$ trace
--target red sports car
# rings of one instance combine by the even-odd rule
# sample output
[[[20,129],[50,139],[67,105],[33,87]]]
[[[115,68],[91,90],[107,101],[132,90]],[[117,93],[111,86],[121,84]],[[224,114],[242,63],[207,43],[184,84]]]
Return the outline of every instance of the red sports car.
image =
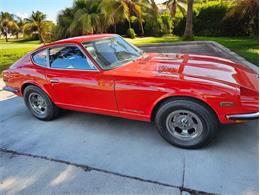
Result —
[[[3,71],[3,78],[6,84],[4,89],[23,97],[26,105],[35,117],[42,120],[52,120],[58,115],[60,109],[65,109],[109,115],[137,120],[154,122],[163,138],[172,144],[185,148],[198,148],[208,143],[215,136],[219,124],[233,123],[258,118],[258,74],[248,68],[223,58],[201,55],[185,54],[145,53],[119,36],[111,34],[102,34],[98,35],[84,36],[60,40],[50,44],[44,45],[20,59],[7,70]]]

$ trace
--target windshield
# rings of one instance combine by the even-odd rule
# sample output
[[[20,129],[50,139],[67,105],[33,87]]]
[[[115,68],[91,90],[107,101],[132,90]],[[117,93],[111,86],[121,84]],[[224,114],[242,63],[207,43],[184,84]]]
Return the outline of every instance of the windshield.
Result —
[[[122,65],[126,63],[136,59],[142,55],[142,51],[141,50],[125,41],[124,39],[119,36],[116,36],[112,37],[83,43],[83,45],[92,57],[101,67],[102,68],[106,70],[112,69]]]

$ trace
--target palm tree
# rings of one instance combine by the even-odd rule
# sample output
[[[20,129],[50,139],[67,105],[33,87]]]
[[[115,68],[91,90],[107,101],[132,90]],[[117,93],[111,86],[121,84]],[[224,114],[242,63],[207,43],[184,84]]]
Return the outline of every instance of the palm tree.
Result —
[[[172,18],[174,18],[176,14],[177,8],[178,8],[184,16],[186,13],[186,5],[183,0],[166,0],[168,1],[164,2],[169,10]]]
[[[125,5],[127,5],[129,12],[129,20],[130,18],[131,12],[135,14],[137,18],[140,25],[141,30],[141,34],[144,35],[143,21],[142,14],[143,14],[142,12],[142,8],[138,1],[139,0],[122,0],[122,3],[123,1]],[[129,28],[131,27],[130,23],[130,19],[129,22]]]
[[[193,26],[192,22],[193,10],[193,6],[194,0],[188,0],[187,5],[188,6],[187,9],[187,15],[186,22],[185,31],[183,37],[184,40],[191,40],[193,39],[193,35],[192,26]]]
[[[24,27],[25,23],[24,19],[23,19],[19,17],[17,17],[16,22],[19,29],[14,32],[14,36],[15,34],[17,39],[18,39],[19,33],[24,33]]]
[[[114,29],[114,33],[116,33],[116,25],[120,22],[127,20],[129,24],[129,28],[131,27],[130,18],[130,14],[129,9],[127,5],[124,1],[118,0],[112,0],[114,1],[108,0],[103,0],[100,5],[100,7],[102,10],[102,12],[105,16],[109,25],[113,25]]]
[[[149,0],[151,1],[148,0],[148,2],[151,6],[151,8],[154,12],[157,17],[159,14],[159,9],[156,3],[155,4],[155,0]]]
[[[156,3],[155,4],[155,0],[141,0],[140,4],[142,7],[142,9],[145,14],[145,15],[149,15],[153,16],[151,15],[158,17],[159,15],[159,9]]]
[[[247,35],[258,35],[259,29],[259,23],[258,25],[259,19],[259,0],[237,0],[234,5],[227,13],[224,19],[225,20],[233,17],[235,20],[239,21],[243,21],[243,28]]]
[[[146,23],[146,28],[150,33],[157,34],[159,35],[162,31],[162,22],[158,7],[154,0],[142,0],[141,2],[142,10],[144,14],[143,13]]]
[[[139,1],[137,0],[103,0],[100,7],[103,7],[104,12],[106,12],[105,16],[109,16],[108,19],[108,21],[114,25],[115,25],[120,21],[122,21],[126,19],[128,22],[129,28],[131,28],[131,13],[135,14],[137,18],[140,25],[142,35],[144,34],[143,21],[143,19],[142,14],[143,14],[141,5]]]
[[[33,31],[38,33],[40,41],[42,42],[46,42],[45,41],[43,36],[44,28],[46,28],[46,25],[49,21],[46,20],[46,15],[43,13],[39,11],[35,11],[37,12],[32,12],[32,15],[28,18],[25,19],[26,23],[24,27],[25,28],[27,32],[33,32]]]
[[[74,17],[73,14],[74,13],[72,8],[65,8],[67,9],[62,10],[59,14],[57,18],[57,22],[56,33],[55,32],[57,40],[58,39],[62,38],[66,38],[70,36],[70,32],[69,27],[72,22]]]
[[[104,32],[106,30],[107,24],[104,20],[105,20],[104,14],[102,12],[99,5],[100,5],[101,0],[91,1],[93,0],[76,0],[72,9],[73,11],[73,19],[69,27],[69,31],[71,35],[87,34],[100,33]]]
[[[130,11],[131,11],[137,16],[140,26],[141,30],[141,34],[144,35],[143,19],[142,14],[143,16],[142,9],[142,8],[138,1],[139,0],[125,0],[128,5]]]
[[[14,15],[11,14],[7,12],[1,12],[0,15],[0,24],[1,32],[5,37],[7,43],[8,41],[8,34],[19,30],[19,28],[15,20],[14,19]]]

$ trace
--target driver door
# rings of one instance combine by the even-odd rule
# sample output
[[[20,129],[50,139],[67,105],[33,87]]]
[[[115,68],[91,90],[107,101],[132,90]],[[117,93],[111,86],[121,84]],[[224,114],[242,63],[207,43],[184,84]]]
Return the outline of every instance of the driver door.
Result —
[[[48,82],[49,90],[56,104],[68,109],[71,108],[81,110],[93,111],[98,112],[118,112],[115,100],[114,93],[114,82],[112,78],[104,74],[99,70],[78,45],[62,45],[60,46],[55,46],[49,49],[49,61],[50,67],[46,71],[46,78]]]

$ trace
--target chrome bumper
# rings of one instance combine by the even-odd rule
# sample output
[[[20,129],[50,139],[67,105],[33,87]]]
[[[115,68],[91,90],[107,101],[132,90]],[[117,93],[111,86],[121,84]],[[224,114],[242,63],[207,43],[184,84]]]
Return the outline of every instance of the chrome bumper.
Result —
[[[4,89],[3,90],[11,92],[16,94],[18,91],[18,90],[11,87],[6,86],[2,88]]]
[[[231,120],[251,120],[258,119],[259,117],[259,112],[255,113],[243,114],[239,114],[227,115],[227,118]]]

